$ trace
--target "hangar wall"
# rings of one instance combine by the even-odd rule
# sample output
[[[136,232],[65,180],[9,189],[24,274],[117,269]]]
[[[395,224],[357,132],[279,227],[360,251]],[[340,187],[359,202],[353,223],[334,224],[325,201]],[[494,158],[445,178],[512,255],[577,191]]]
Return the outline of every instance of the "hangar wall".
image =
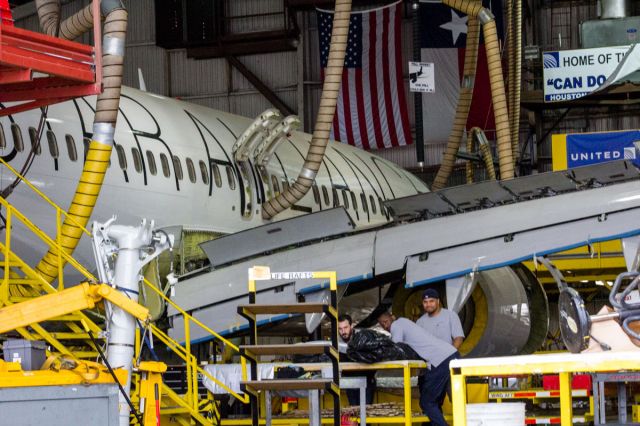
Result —
[[[271,107],[270,102],[240,73],[223,58],[197,60],[188,58],[186,49],[166,49],[156,46],[155,0],[136,0],[126,2],[130,12],[124,80],[126,85],[138,87],[138,68],[142,69],[146,84],[149,91],[218,109],[252,117]],[[299,114],[307,131],[312,131],[321,91],[318,36],[315,14],[312,10],[295,14],[301,35],[297,51],[259,54],[239,57],[240,61],[263,81],[282,101]],[[544,110],[536,114],[528,114],[524,109],[521,118],[521,146],[528,140],[534,155],[538,157],[541,171],[550,169],[550,137],[540,138],[553,129],[551,133],[580,132],[619,129],[640,128],[640,108],[635,105],[597,108],[572,108],[556,126],[555,123],[565,110]],[[579,48],[578,22],[596,18],[596,2],[591,0],[575,0],[558,3],[541,0],[524,0],[528,3],[540,5],[526,26],[523,39],[525,45],[536,44],[543,50]],[[226,2],[229,31],[265,31],[283,28],[284,0],[234,0]],[[402,30],[405,84],[407,95],[411,125],[414,130],[413,95],[408,93],[407,62],[412,56],[412,29],[410,19],[405,17]],[[409,146],[379,151],[378,154],[406,168],[416,169],[415,146]],[[34,30],[40,30],[34,4],[28,4],[14,9],[17,25]],[[425,167],[439,164],[445,144],[432,144],[425,147]],[[91,2],[88,0],[63,0],[63,16],[68,16]],[[538,84],[525,63],[523,90],[532,89]],[[90,42],[91,35],[84,35],[83,42]],[[429,127],[429,119],[425,117],[425,128]]]

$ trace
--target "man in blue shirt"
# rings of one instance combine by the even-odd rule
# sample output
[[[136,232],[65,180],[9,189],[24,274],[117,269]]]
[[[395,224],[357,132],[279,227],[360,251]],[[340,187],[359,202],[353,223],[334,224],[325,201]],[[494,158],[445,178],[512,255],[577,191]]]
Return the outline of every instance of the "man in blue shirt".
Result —
[[[452,345],[439,339],[413,322],[405,318],[397,318],[385,311],[378,319],[379,324],[387,331],[391,333],[392,340],[397,343],[402,342],[407,344],[421,357],[429,364],[423,376],[422,384],[420,388],[420,407],[429,418],[432,424],[436,426],[447,426],[441,407],[447,390],[450,386],[449,362],[460,357],[456,348]]]

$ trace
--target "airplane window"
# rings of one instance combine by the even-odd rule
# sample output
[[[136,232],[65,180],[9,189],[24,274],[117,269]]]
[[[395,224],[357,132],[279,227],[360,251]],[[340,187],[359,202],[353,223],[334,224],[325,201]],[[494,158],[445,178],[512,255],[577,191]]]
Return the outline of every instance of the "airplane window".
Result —
[[[21,129],[20,128],[16,123],[12,123],[11,126],[11,130],[15,148],[18,152],[22,152],[24,150],[24,146]]]
[[[41,153],[41,148],[38,136],[38,132],[36,128],[32,127],[28,127],[30,128],[28,129],[31,142],[32,149],[35,153],[36,155],[40,155]]]
[[[312,187],[313,194],[315,203],[319,205],[320,203],[320,198],[319,191],[316,185],[314,184]]]
[[[276,176],[274,175],[271,176],[273,190],[275,194],[279,194],[280,192],[280,190],[278,180]],[[318,204],[319,202],[319,195],[318,197]]]
[[[352,204],[354,210],[357,210],[358,208],[356,197],[354,192],[350,191],[349,191],[350,193]]]
[[[77,161],[77,152],[74,139],[73,139],[72,135],[66,133],[65,137],[69,159],[74,162]]]
[[[205,185],[209,185],[209,175],[205,164],[204,161],[200,160],[199,163],[201,174],[202,180]],[[217,168],[216,164],[215,166],[214,164],[214,168]]]
[[[136,172],[141,173],[142,171],[142,158],[140,152],[136,147],[132,147],[131,152],[132,150],[132,155],[134,163],[134,167],[136,171]]]
[[[85,137],[84,139],[83,137],[84,155],[84,159],[86,162],[86,160],[90,147],[91,140],[89,138]]]
[[[214,180],[217,187],[219,188],[222,186],[222,182],[221,175],[219,168],[217,164],[213,164],[212,167]]]
[[[124,149],[121,145],[116,145],[116,151],[120,168],[123,170],[127,170],[127,162]]]
[[[154,155],[151,151],[148,150],[146,151],[147,161],[150,174],[155,176],[157,173],[157,168]]]
[[[342,190],[343,202],[345,209],[349,209],[349,200],[347,195],[347,191],[346,190]]]
[[[336,188],[332,188],[333,203],[333,207],[338,207],[340,204],[340,202],[337,190]]]
[[[2,149],[6,148],[6,140],[5,136],[4,129],[1,123],[0,124],[0,148]]]
[[[369,199],[371,205],[372,213],[375,214],[377,213],[376,209],[376,205],[374,197],[371,195],[370,194]]]
[[[267,173],[265,169],[261,167],[261,168],[258,169],[263,184],[267,184],[268,186],[268,180],[269,178]]]
[[[164,176],[167,177],[171,176],[170,175],[170,169],[168,160],[165,154],[161,152],[160,157],[161,163]]]
[[[50,130],[48,130],[46,134],[49,148],[50,154],[52,157],[57,159],[59,157],[59,153],[57,141],[55,134]]]
[[[361,192],[360,196],[362,204],[363,210],[364,212],[368,212],[368,206],[366,197],[363,192],[362,194]]]
[[[183,173],[181,164],[180,160],[177,156],[173,156],[172,158],[173,160],[173,164],[176,176],[178,180],[183,180]]]
[[[227,174],[228,182],[230,189],[234,190],[236,187],[236,185],[235,176],[231,167],[230,166],[226,166],[226,172]]]
[[[378,200],[379,201],[380,213],[385,215],[387,218],[389,217],[388,214],[387,210],[386,210],[381,197],[379,197]]]
[[[193,162],[191,158],[187,157],[186,159],[186,163],[189,177],[189,180],[193,183],[197,182],[196,181],[196,177],[195,170]]]
[[[325,205],[328,206],[330,202],[328,193],[327,189],[323,184],[322,188],[322,192]]]

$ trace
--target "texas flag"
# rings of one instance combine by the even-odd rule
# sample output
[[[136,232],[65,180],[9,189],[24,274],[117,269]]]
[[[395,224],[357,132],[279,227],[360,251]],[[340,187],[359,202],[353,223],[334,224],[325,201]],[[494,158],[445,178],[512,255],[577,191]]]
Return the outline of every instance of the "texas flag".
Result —
[[[421,0],[420,7],[421,29],[421,61],[434,63],[435,75],[435,92],[423,94],[424,143],[442,143],[447,141],[452,128],[463,73],[468,16],[443,4],[438,0]],[[495,139],[495,126],[491,101],[491,96],[486,57],[483,40],[481,36],[477,65],[473,99],[467,122],[467,129],[477,126],[485,130],[489,139]],[[498,34],[501,39],[503,33],[501,0],[483,0],[484,6],[490,8],[496,19]]]

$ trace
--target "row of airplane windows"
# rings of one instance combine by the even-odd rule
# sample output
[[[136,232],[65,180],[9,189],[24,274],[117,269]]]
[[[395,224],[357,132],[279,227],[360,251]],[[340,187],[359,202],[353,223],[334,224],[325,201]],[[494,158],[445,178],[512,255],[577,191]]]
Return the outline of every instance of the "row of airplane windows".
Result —
[[[326,206],[330,206],[337,207],[341,205],[341,201],[345,209],[350,209],[350,203],[354,210],[358,210],[358,203],[356,195],[353,191],[345,189],[331,188],[332,197],[330,197],[329,192],[326,186],[322,185],[320,190],[316,184],[312,185],[314,200],[317,205],[321,205],[321,196],[320,191],[322,192],[322,200]],[[366,195],[364,193],[360,193],[360,205],[362,206],[362,210],[367,214],[370,210],[372,214],[377,214],[378,206],[376,205],[376,201],[373,195],[369,195],[368,200]],[[387,215],[382,199],[378,197],[379,210],[381,214]],[[338,196],[340,191],[342,197]],[[331,198],[333,198],[333,203],[331,203]]]
[[[342,204],[347,210],[352,206],[354,210],[358,210],[358,204],[356,195],[352,190],[331,188],[333,201],[331,202],[327,187],[322,185],[320,190],[315,183],[312,188],[314,200],[317,205],[321,205],[321,198],[320,191],[322,191],[322,200],[326,206],[338,207]],[[24,145],[21,128],[17,123],[11,123],[11,131],[15,149],[19,152],[24,152]],[[369,210],[376,215],[378,207],[374,196],[369,194],[369,201],[364,193],[360,193],[360,200],[363,211],[368,214]],[[53,131],[48,130],[45,132],[50,155],[54,158],[59,158],[59,150],[57,140]],[[28,131],[32,147],[36,155],[41,155],[42,151],[38,131],[35,127],[29,127]],[[72,135],[66,133],[65,138],[68,156],[72,162],[76,162],[78,158],[75,141]],[[142,155],[138,147],[131,147],[134,168],[136,172],[142,173]],[[119,165],[122,170],[128,170],[127,159],[124,148],[120,145],[116,145],[116,151]],[[154,176],[158,174],[157,164],[153,152],[146,150],[146,156],[149,172]],[[187,156],[185,161],[189,179],[192,183],[196,183],[197,179],[195,166],[193,160]],[[164,153],[160,153],[159,157],[163,175],[169,179],[171,172],[168,158]],[[224,166],[228,185],[231,190],[235,190],[236,186],[235,174],[230,166]],[[218,164],[212,164],[212,176],[215,184],[218,188],[222,188],[222,176]],[[179,157],[173,155],[172,160],[177,179],[183,180],[183,174],[182,163]],[[200,159],[198,163],[202,181],[205,185],[209,185],[209,175],[206,163]],[[274,193],[280,193],[280,186],[276,175],[271,175],[271,185]],[[7,144],[4,129],[0,122],[0,149],[6,148]],[[89,138],[83,138],[84,156],[85,160],[88,151],[90,142]],[[378,198],[379,209],[381,214],[387,214],[384,208],[382,199]],[[283,179],[281,189],[286,190],[290,184]],[[263,180],[268,184],[268,180],[263,176]],[[341,200],[338,191],[342,192]]]
[[[11,123],[11,131],[15,149],[19,152],[24,152],[24,145],[21,128],[17,123]],[[60,155],[56,136],[50,129],[45,132],[50,155],[57,159]],[[42,151],[38,131],[35,127],[29,127],[28,133],[35,155],[41,155]],[[66,134],[65,139],[69,160],[75,163],[78,159],[75,140],[72,135]],[[133,166],[136,172],[142,173],[142,154],[138,148],[132,147],[131,152],[133,160]],[[149,173],[154,176],[158,174],[158,170],[154,153],[147,149],[146,156]],[[128,170],[128,164],[124,148],[120,145],[116,145],[116,150],[119,165],[122,170]],[[197,179],[195,166],[193,160],[187,156],[185,161],[189,179],[192,183],[196,183]],[[168,178],[172,175],[168,158],[164,153],[160,153],[159,157],[163,175]],[[173,155],[172,160],[177,179],[184,180],[182,163],[179,157]],[[215,184],[218,188],[222,187],[222,176],[218,164],[212,164],[213,178]],[[205,185],[209,185],[209,175],[206,163],[200,159],[199,166],[202,181]],[[225,166],[225,171],[230,189],[234,190],[236,186],[235,176],[230,166]],[[7,143],[4,128],[0,122],[0,149],[7,148]],[[90,142],[89,138],[83,138],[85,160],[88,151]]]

